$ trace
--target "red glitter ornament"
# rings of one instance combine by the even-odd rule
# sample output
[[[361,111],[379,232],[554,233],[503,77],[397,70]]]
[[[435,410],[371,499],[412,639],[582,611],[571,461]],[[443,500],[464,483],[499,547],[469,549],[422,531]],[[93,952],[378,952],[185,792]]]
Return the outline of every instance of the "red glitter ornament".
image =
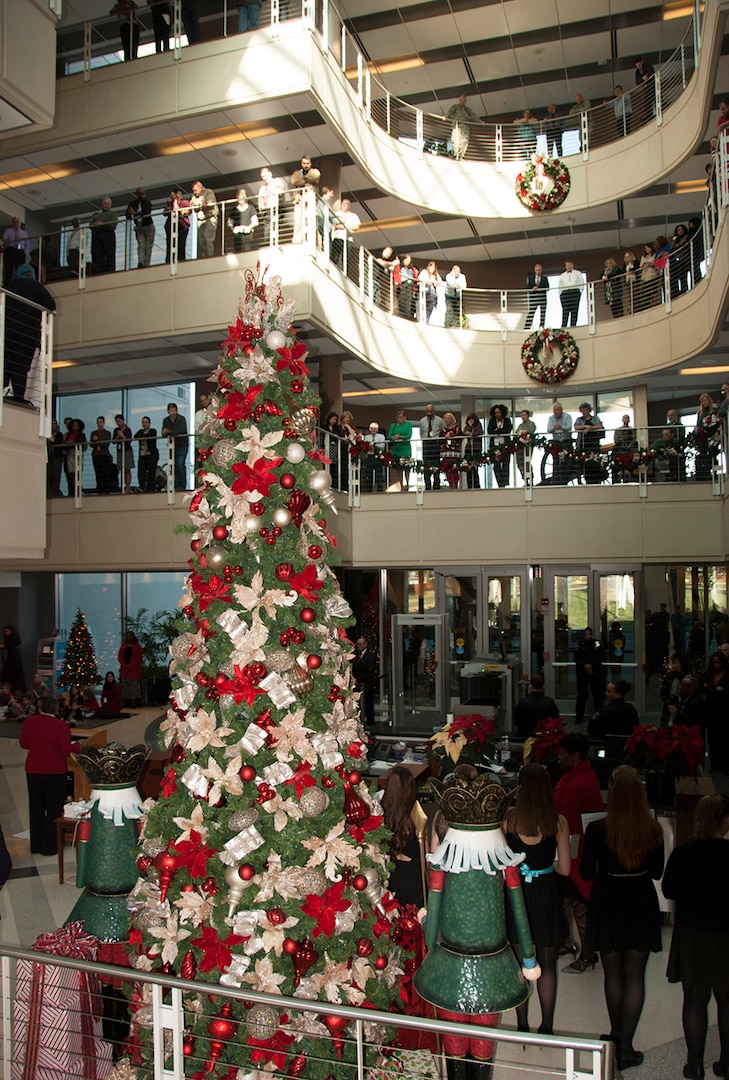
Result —
[[[186,756],[186,750],[178,743],[173,745],[171,752],[171,760],[175,763],[179,763],[185,760]]]
[[[238,870],[239,877],[244,881],[250,881],[255,875],[255,869],[253,865],[249,863],[242,863]]]
[[[296,483],[296,478],[294,474],[290,473],[283,473],[279,478],[279,482],[282,487],[287,490],[290,490],[294,488]]]
[[[141,874],[146,874],[147,871],[152,864],[153,860],[150,856],[142,855],[136,860],[136,864]]]
[[[283,647],[287,647],[291,645],[292,641],[292,634],[291,630],[286,630],[280,634],[280,643]]]
[[[258,682],[266,676],[267,672],[266,666],[263,662],[257,661],[247,666],[247,672],[251,681]]]
[[[310,497],[298,489],[293,491],[291,496],[286,503],[286,506],[291,513],[294,524],[299,528],[303,518],[303,514],[309,506],[311,502]]]
[[[335,783],[334,779],[328,776],[324,776],[322,779],[322,786],[326,789],[331,789],[335,787]]]
[[[292,639],[294,643],[298,645],[303,644],[306,639],[306,635],[304,631],[292,628]]]
[[[224,426],[228,431],[232,431],[236,430],[238,422],[232,417],[227,417],[224,421]]]
[[[365,875],[361,874],[357,874],[352,880],[352,884],[354,888],[360,891],[364,890],[368,884],[368,880]]]
[[[318,953],[309,940],[305,940],[297,943],[296,950],[291,954],[295,974],[294,977],[294,987],[298,987],[301,979],[318,958]]]
[[[294,1078],[300,1076],[306,1063],[306,1056],[302,1053],[294,1057],[291,1061],[287,1071],[287,1075]]]
[[[226,539],[229,535],[228,528],[223,525],[218,525],[213,528],[212,533],[214,539],[218,541],[222,541]]]
[[[273,908],[268,911],[266,915],[267,920],[274,926],[279,926],[286,921],[286,916],[284,912],[281,908]]]
[[[249,511],[255,516],[262,516],[265,511],[265,505],[261,502],[255,502],[250,504]]]
[[[377,970],[383,970],[387,967],[388,961],[388,956],[381,955],[376,958],[374,965]]]
[[[256,769],[252,765],[246,764],[240,769],[239,774],[241,779],[247,782],[252,781],[256,775]]]
[[[319,545],[311,544],[308,549],[308,555],[312,560],[316,560],[320,558],[322,554],[322,549]]]
[[[316,618],[316,614],[315,610],[309,607],[303,607],[299,613],[299,617],[302,622],[308,623],[312,623]]]
[[[212,876],[205,879],[202,886],[203,890],[211,897],[215,896],[219,893],[220,889],[215,879]]]
[[[288,581],[295,572],[295,568],[291,562],[281,562],[275,569],[275,574],[278,580],[282,581]]]
[[[373,952],[374,946],[373,942],[369,938],[363,937],[357,940],[356,949],[358,956],[363,957],[369,956]]]
[[[183,959],[180,968],[180,977],[187,980],[193,980],[195,977],[197,969],[197,965],[193,951],[188,949]]]
[[[299,380],[292,380],[290,386],[292,393],[299,394],[303,392],[304,388],[304,384]]]
[[[185,605],[182,610],[183,615],[184,615],[188,618],[192,618],[194,615],[194,608],[190,605]]]
[[[316,670],[321,666],[322,662],[322,657],[316,654],[309,654],[306,659],[307,667],[312,670]]]

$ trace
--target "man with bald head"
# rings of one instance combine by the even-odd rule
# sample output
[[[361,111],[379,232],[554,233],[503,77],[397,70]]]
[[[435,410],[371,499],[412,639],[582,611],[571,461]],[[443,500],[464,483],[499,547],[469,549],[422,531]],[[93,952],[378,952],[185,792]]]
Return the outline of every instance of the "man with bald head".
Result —
[[[103,273],[114,272],[116,268],[116,230],[118,222],[118,215],[111,209],[112,205],[111,198],[106,196],[102,198],[101,210],[93,214],[90,220],[90,225],[92,237],[92,260],[97,273]]]

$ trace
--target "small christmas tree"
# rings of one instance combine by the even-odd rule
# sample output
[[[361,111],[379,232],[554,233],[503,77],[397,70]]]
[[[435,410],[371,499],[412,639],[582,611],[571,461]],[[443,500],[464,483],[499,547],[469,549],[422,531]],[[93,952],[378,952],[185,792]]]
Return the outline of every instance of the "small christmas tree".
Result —
[[[321,508],[334,502],[315,438],[319,402],[307,384],[306,350],[290,329],[295,305],[282,299],[279,278],[260,285],[250,275],[244,305],[225,342],[215,392],[198,437],[198,488],[191,501],[192,551],[180,636],[172,645],[173,694],[161,737],[173,753],[158,802],[148,810],[142,831],[141,880],[133,898],[132,963],[139,971],[163,971],[257,991],[323,1001],[322,1016],[280,1014],[274,1009],[198,997],[185,1002],[187,1075],[224,1078],[257,1064],[291,1076],[326,1077],[347,1075],[339,1061],[355,1060],[341,1035],[347,1023],[327,1014],[326,1003],[365,1004],[388,1010],[409,983],[398,942],[418,935],[411,911],[401,914],[387,890],[388,840],[380,809],[360,777],[366,750],[350,676],[351,645],[344,629],[354,620],[328,564],[333,543]],[[151,1035],[139,1024],[137,1047],[146,1065]]]
[[[66,653],[62,667],[59,683],[62,687],[70,686],[91,687],[96,686],[103,680],[98,668],[92,638],[87,625],[85,616],[78,607],[69,636]]]

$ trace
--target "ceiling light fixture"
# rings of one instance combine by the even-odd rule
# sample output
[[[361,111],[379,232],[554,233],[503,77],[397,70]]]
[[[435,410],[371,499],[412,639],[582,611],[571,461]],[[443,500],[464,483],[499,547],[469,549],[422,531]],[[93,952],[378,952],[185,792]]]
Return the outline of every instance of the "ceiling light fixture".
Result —
[[[367,66],[373,74],[386,74],[425,66],[425,62],[422,57],[416,54],[407,54],[377,61],[368,61]],[[356,78],[358,71],[356,64],[347,66],[345,73],[347,78]]]
[[[662,19],[665,21],[687,17],[691,17],[694,13],[695,5],[685,0],[669,0],[664,6]],[[699,9],[703,12],[704,6],[702,2]]]
[[[679,375],[694,375],[717,374],[729,372],[729,365],[725,364],[724,365],[686,368],[679,369]]]
[[[673,193],[680,194],[694,193],[707,190],[706,178],[700,179],[688,180],[675,182],[672,186]]]
[[[359,233],[369,232],[381,229],[392,229],[406,227],[415,227],[423,224],[422,218],[415,215],[408,215],[387,219],[378,219],[361,223],[357,231]]]
[[[60,369],[72,367],[77,366],[78,362],[71,360],[56,360],[52,362],[52,369]]]
[[[68,162],[48,165],[41,168],[33,168],[6,174],[0,180],[0,190],[8,190],[22,187],[29,184],[42,183],[71,176],[88,170],[88,166],[79,161],[78,165]]]
[[[417,393],[416,387],[399,387],[367,390],[359,391],[349,391],[342,394],[342,398],[351,398],[363,396],[398,395]]]
[[[261,125],[257,123],[252,123],[218,129],[206,132],[193,133],[189,135],[177,138],[159,141],[153,145],[154,151],[161,156],[170,156],[189,152],[193,150],[201,150],[277,134],[278,129],[270,125]]]

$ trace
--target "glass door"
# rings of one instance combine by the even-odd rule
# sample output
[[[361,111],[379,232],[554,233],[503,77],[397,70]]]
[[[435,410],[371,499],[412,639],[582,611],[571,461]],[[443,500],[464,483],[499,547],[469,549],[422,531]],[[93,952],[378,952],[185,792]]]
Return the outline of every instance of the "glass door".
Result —
[[[445,614],[396,614],[392,616],[392,718],[396,732],[406,731],[429,732],[445,722],[447,695],[448,664],[445,643]]]

